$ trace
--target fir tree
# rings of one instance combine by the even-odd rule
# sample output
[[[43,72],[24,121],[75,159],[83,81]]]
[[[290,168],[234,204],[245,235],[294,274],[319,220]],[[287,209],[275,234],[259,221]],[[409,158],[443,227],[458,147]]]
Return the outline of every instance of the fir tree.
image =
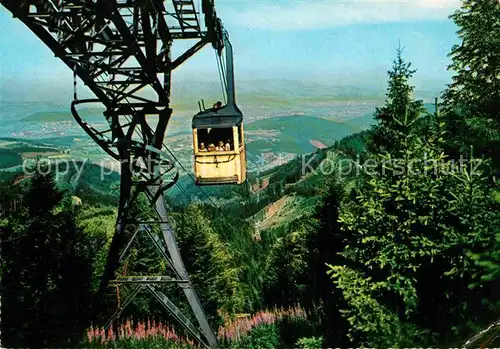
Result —
[[[243,289],[240,280],[240,269],[235,264],[234,259],[228,247],[212,229],[208,219],[199,205],[191,204],[186,210],[185,215],[178,224],[180,229],[177,229],[182,256],[196,289],[200,291],[200,298],[208,314],[215,317],[217,313],[232,314],[243,311],[244,304]]]
[[[375,119],[379,122],[371,131],[371,142],[369,142],[369,150],[376,152],[386,151],[392,153],[398,150],[401,143],[408,131],[408,126],[421,115],[423,104],[421,100],[413,100],[412,96],[414,88],[408,82],[416,71],[411,68],[411,63],[407,63],[404,59],[403,54],[403,49],[398,47],[397,52],[397,56],[393,63],[392,69],[388,73],[389,78],[386,96],[386,102],[383,108],[376,108]],[[406,114],[407,120],[406,124],[403,124],[401,118]]]
[[[3,276],[2,285],[2,329],[3,343],[9,346],[35,347],[59,346],[80,340],[81,332],[88,324],[88,311],[91,300],[90,283],[92,272],[92,260],[94,256],[85,237],[75,224],[75,213],[70,209],[64,209],[61,205],[63,194],[57,188],[53,177],[47,169],[41,169],[33,177],[25,197],[23,211],[27,212],[25,225],[17,225],[14,221],[9,224],[15,230],[8,241],[2,241]]]
[[[493,0],[478,1],[472,0],[464,0],[460,9],[455,12],[451,17],[459,28],[458,35],[461,40],[460,44],[453,46],[450,55],[453,63],[448,67],[455,72],[452,84],[450,84],[445,94],[446,106],[462,108],[472,116],[480,116],[492,119],[491,123],[495,122],[497,127],[500,122],[500,36],[500,2]]]
[[[304,276],[307,266],[307,256],[308,252],[306,242],[307,232],[304,227],[300,230],[289,233],[284,236],[277,239],[267,257],[264,271],[265,279],[264,287],[268,298],[274,304],[287,307],[297,303],[302,297],[306,286]]]
[[[500,166],[500,52],[500,2],[493,0],[478,1],[470,0],[464,0],[460,9],[455,12],[451,18],[459,28],[458,33],[461,42],[453,47],[450,53],[453,62],[449,67],[455,74],[452,82],[444,93],[445,106],[448,119],[446,125],[448,130],[446,151],[457,159],[461,154],[468,153],[469,145],[473,145],[476,156],[487,155],[493,160],[493,165],[497,173]]]
[[[466,250],[479,248],[495,230],[495,220],[483,214],[492,210],[483,176],[471,166],[456,169],[443,153],[444,123],[438,111],[436,102],[436,113],[430,117],[430,127],[424,135],[414,122],[415,115],[407,110],[402,117],[396,115],[395,119],[403,120],[397,127],[403,130],[394,151],[373,155],[381,165],[378,171],[366,171],[366,183],[359,190],[356,200],[343,206],[339,218],[346,238],[344,251],[340,254],[346,262],[331,266],[330,273],[348,305],[341,311],[350,324],[349,337],[357,344],[383,346],[422,344],[432,340],[432,333],[440,333],[444,342],[468,331],[467,327],[478,315],[482,298],[474,295],[468,288],[475,270],[471,259],[464,257]]]

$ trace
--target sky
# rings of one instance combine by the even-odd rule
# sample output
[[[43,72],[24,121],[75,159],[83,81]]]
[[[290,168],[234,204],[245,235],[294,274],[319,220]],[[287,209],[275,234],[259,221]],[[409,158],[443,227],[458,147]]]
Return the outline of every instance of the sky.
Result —
[[[461,6],[458,0],[262,0],[216,0],[216,9],[230,35],[234,50],[236,80],[275,79],[299,80],[337,85],[384,88],[386,79],[386,72],[391,67],[399,42],[404,49],[404,55],[418,71],[413,82],[419,90],[441,90],[450,82],[452,73],[446,70],[450,60],[447,55],[454,44],[458,43],[457,28],[448,16]],[[28,91],[39,98],[51,98],[55,91],[59,91],[58,96],[69,96],[72,92],[71,82],[72,74],[66,66],[56,58],[48,48],[18,20],[14,19],[7,10],[0,6],[0,86],[3,94],[10,96],[6,91]],[[215,55],[211,46],[207,45],[202,51],[174,72],[174,82],[217,81],[218,77]],[[174,55],[186,45],[175,46]]]

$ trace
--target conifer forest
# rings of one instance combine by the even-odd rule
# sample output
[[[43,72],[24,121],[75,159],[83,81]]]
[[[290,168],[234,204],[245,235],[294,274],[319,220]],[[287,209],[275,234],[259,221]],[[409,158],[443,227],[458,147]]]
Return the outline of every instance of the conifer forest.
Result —
[[[500,3],[495,0],[464,0],[449,19],[457,25],[457,43],[449,52],[451,83],[430,101],[415,98],[414,83],[420,69],[406,58],[403,42],[392,50],[393,61],[386,61],[385,100],[371,110],[371,126],[351,133],[326,146],[296,156],[262,171],[249,171],[244,184],[196,187],[187,174],[179,180],[185,187],[174,186],[164,195],[168,216],[187,272],[220,348],[445,347],[500,347]],[[73,171],[58,176],[59,164],[35,159],[24,174],[19,165],[22,157],[11,148],[0,148],[0,169],[0,187],[1,289],[1,346],[7,348],[198,348],[201,344],[149,293],[139,293],[111,326],[104,326],[107,319],[125,303],[131,289],[114,283],[106,291],[102,302],[96,301],[116,226],[120,193],[118,172],[100,179],[101,166],[88,161],[76,185]],[[168,263],[155,249],[147,235],[138,234],[115,272],[120,275],[162,275]],[[144,220],[157,220],[144,191],[134,200],[129,215]],[[186,315],[191,309],[180,286],[167,283],[158,286]],[[122,234],[129,239],[138,229],[137,222],[126,226]]]

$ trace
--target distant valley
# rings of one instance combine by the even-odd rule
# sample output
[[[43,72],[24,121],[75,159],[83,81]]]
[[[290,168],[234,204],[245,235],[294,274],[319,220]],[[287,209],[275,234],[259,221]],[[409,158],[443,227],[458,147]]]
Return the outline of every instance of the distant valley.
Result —
[[[263,171],[288,161],[296,156],[330,146],[347,135],[366,129],[373,123],[373,116],[376,106],[382,105],[384,98],[383,91],[353,87],[335,86],[284,80],[259,80],[238,83],[237,103],[244,113],[247,150],[249,161],[249,171]],[[37,102],[11,102],[2,100],[0,111],[0,151],[4,159],[0,165],[0,169],[22,163],[25,159],[40,156],[56,159],[88,160],[114,169],[115,164],[82,130],[74,120],[69,109],[69,103]],[[203,82],[191,82],[177,85],[172,94],[172,106],[174,113],[169,125],[166,143],[186,169],[190,172],[192,152],[191,118],[197,111],[197,100],[204,98],[206,106],[221,98],[219,85]],[[82,107],[79,112],[85,120],[97,129],[104,129],[107,125],[98,104],[92,104],[89,108]]]

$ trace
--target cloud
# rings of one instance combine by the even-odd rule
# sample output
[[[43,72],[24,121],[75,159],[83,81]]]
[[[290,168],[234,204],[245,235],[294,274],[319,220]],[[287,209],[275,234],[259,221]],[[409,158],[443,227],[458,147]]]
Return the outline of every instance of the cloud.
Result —
[[[358,24],[399,22],[421,20],[444,20],[460,6],[460,0],[352,0],[348,1],[326,0],[301,0],[282,2],[260,1],[250,0],[241,2],[240,11],[233,10],[231,17],[232,24],[249,28],[273,30],[308,30],[321,29]]]

